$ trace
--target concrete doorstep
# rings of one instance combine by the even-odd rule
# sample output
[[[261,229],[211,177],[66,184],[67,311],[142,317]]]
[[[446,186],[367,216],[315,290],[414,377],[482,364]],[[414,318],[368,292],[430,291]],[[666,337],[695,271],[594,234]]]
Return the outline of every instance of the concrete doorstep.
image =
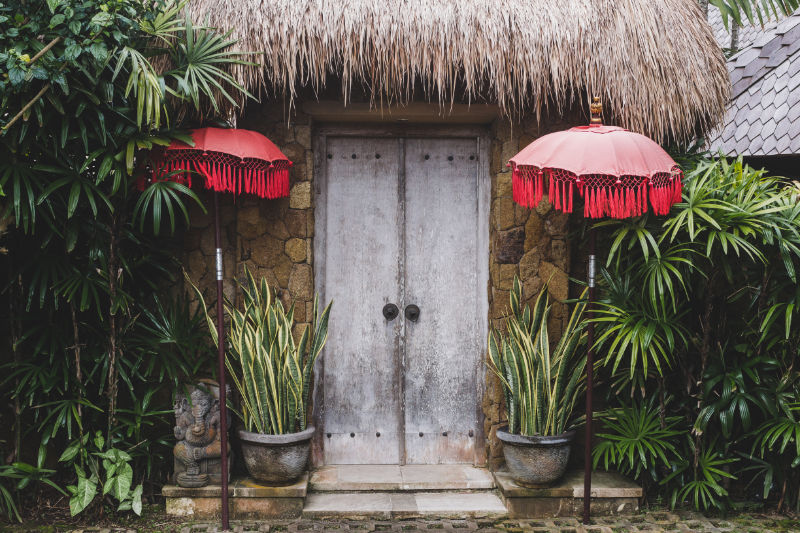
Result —
[[[445,492],[418,492],[412,493],[374,492],[370,493],[360,492],[355,493],[338,492],[334,493],[316,493],[308,495],[303,512],[303,518],[378,518],[382,519],[424,517],[453,518],[502,518],[506,516],[506,508],[498,496],[491,492],[469,493]]]
[[[493,489],[495,485],[492,475],[486,468],[477,468],[469,465],[326,465],[312,472],[309,483],[309,490],[315,492],[326,492],[343,491],[347,492],[370,491],[397,491],[486,490]]]

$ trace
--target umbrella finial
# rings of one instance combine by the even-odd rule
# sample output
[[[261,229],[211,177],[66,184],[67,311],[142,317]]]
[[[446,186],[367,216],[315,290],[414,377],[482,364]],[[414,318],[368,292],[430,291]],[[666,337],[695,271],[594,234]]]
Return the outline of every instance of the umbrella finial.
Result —
[[[603,108],[602,103],[600,97],[594,96],[590,105],[591,117],[590,124],[602,124],[602,118]]]

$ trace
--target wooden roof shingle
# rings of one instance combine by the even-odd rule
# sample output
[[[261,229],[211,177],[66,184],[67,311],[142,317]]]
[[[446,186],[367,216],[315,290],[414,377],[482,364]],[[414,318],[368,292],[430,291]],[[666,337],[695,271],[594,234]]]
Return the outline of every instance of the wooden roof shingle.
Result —
[[[800,9],[778,23],[766,28],[754,39],[752,44],[729,59],[728,64],[732,87],[731,100],[727,110],[724,126],[709,138],[709,146],[712,151],[721,151],[727,155],[767,156],[800,154],[800,125],[797,121],[800,115]]]

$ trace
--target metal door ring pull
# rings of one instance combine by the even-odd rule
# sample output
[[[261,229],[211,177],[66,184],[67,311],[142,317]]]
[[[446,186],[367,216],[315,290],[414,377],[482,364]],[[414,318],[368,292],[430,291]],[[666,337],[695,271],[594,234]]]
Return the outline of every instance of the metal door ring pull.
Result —
[[[382,313],[386,320],[391,321],[395,319],[399,314],[399,309],[396,305],[392,303],[387,303],[383,308]]]
[[[419,436],[422,437],[423,437],[423,432],[419,432]]]
[[[416,305],[412,304],[405,307],[405,317],[409,320],[413,322],[417,322],[419,318],[420,314],[420,308]]]
[[[351,438],[354,438],[355,437],[355,433],[351,432],[350,435]]]

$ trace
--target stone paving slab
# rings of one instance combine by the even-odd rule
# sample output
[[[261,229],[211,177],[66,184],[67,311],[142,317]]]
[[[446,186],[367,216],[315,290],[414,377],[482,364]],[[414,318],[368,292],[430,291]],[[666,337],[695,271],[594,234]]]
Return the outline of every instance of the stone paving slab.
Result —
[[[800,521],[787,519],[753,518],[708,518],[698,513],[688,512],[668,512],[664,511],[603,518],[599,518],[586,527],[576,518],[562,518],[549,520],[493,519],[428,519],[310,520],[255,522],[231,522],[234,533],[301,532],[307,531],[342,532],[350,531],[367,532],[387,531],[400,532],[423,531],[433,533],[440,531],[474,531],[504,533],[530,532],[545,533],[669,533],[673,532],[684,533],[777,533],[800,532]],[[220,533],[219,525],[212,523],[199,523],[181,526],[171,531],[182,533]]]
[[[356,493],[334,492],[332,493],[313,493],[308,495],[303,512],[304,518],[383,518],[429,516],[434,516],[438,518],[483,517],[499,518],[507,516],[506,508],[498,496],[490,492],[465,493],[445,492],[362,492]]]
[[[312,472],[309,484],[309,490],[320,492],[345,491],[392,491],[475,490],[492,489],[495,485],[491,472],[484,468],[479,468],[467,465],[326,465]]]

